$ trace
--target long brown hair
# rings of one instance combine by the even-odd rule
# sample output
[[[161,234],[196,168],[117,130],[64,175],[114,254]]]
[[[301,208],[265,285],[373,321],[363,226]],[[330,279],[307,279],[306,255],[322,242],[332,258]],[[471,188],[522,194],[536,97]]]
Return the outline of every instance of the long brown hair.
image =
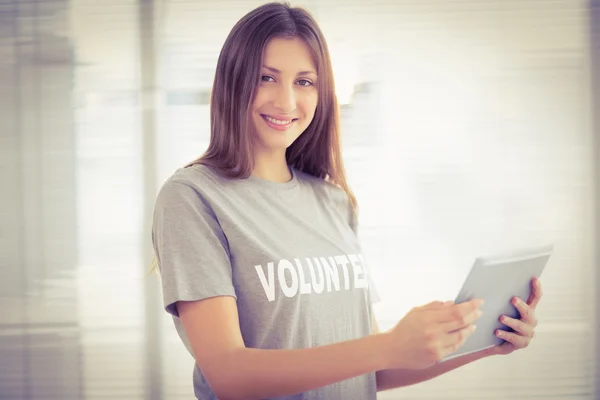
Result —
[[[325,39],[314,18],[304,9],[291,6],[287,3],[274,2],[263,5],[248,13],[236,23],[225,42],[219,56],[211,95],[210,108],[211,128],[210,143],[205,153],[199,158],[187,165],[202,164],[210,166],[229,178],[248,178],[255,167],[251,149],[251,119],[250,110],[260,78],[263,53],[268,41],[276,37],[299,37],[308,45],[316,62],[318,78],[317,83],[318,101],[313,120],[304,132],[286,150],[286,162],[292,167],[336,185],[345,191],[355,214],[358,208],[356,198],[348,186],[341,154],[339,109],[336,97],[330,55]]]

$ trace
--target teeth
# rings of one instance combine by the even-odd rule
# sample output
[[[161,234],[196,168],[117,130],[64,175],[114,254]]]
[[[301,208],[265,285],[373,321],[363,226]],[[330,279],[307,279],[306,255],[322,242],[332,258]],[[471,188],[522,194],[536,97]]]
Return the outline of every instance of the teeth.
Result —
[[[279,120],[277,120],[272,118],[268,116],[265,116],[265,117],[268,121],[273,123],[275,124],[282,125],[286,125],[290,123],[292,121],[290,120],[285,121]]]

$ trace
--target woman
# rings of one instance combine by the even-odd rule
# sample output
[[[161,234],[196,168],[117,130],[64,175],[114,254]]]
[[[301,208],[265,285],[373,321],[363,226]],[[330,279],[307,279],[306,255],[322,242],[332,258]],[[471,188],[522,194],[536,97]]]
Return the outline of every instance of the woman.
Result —
[[[481,303],[477,300],[459,304],[435,302],[412,310],[390,331],[379,333],[371,307],[378,298],[356,236],[356,201],[346,182],[339,144],[339,119],[330,60],[325,40],[315,21],[305,10],[271,2],[244,16],[234,27],[225,42],[218,61],[211,102],[211,136],[209,148],[201,158],[179,170],[164,185],[157,199],[153,229],[153,242],[161,276],[166,310],[173,315],[176,329],[196,361],[193,377],[195,394],[198,399],[375,399],[377,391],[421,382],[487,355],[508,353],[529,343],[535,324],[534,309],[542,293],[537,281],[528,304],[520,302],[521,320],[507,320],[505,324],[515,329],[501,346],[440,363],[442,358],[458,349],[473,330]]]

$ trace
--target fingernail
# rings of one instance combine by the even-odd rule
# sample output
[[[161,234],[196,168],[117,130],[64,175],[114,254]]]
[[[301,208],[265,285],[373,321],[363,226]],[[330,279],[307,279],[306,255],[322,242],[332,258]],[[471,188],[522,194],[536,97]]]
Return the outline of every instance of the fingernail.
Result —
[[[476,330],[477,326],[476,325],[472,325],[471,331],[474,332]]]
[[[503,335],[502,331],[498,331],[496,332],[497,336],[502,337]]]

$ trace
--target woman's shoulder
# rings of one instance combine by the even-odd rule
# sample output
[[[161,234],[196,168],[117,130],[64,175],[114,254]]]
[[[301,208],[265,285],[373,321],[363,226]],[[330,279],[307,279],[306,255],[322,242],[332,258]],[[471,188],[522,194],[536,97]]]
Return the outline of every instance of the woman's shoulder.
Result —
[[[200,201],[207,196],[210,196],[210,192],[215,190],[215,187],[222,184],[222,179],[217,173],[207,166],[199,164],[195,165],[179,168],[173,172],[171,176],[166,179],[159,191],[158,197],[159,201],[162,199],[171,200],[175,198],[183,198],[194,199]]]
[[[345,206],[345,205],[348,200],[346,192],[341,187],[322,178],[317,177],[302,171],[296,169],[294,170],[297,175],[299,180],[312,187],[318,195],[324,196],[335,202]]]
[[[199,185],[203,186],[218,183],[224,179],[212,168],[203,164],[194,164],[189,166],[183,167],[176,170],[167,181],[176,182],[193,186],[195,185]]]

